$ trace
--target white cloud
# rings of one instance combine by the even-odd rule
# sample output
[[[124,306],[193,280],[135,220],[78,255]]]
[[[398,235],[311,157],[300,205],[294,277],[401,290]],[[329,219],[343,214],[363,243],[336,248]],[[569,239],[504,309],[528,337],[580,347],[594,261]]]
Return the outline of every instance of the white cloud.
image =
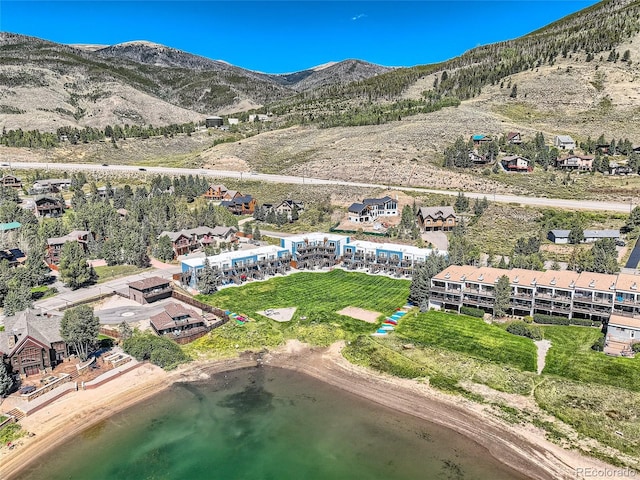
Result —
[[[362,13],[352,17],[351,20],[354,21],[359,20],[359,19],[367,17],[367,15]]]

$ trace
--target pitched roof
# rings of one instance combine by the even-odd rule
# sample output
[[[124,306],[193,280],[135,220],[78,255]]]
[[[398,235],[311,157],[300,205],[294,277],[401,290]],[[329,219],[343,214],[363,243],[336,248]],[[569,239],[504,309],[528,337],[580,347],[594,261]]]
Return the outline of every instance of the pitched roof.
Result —
[[[219,190],[222,192],[226,192],[228,191],[227,187],[223,184],[212,184],[208,187],[214,190]]]
[[[584,238],[599,238],[601,239],[606,238],[620,238],[620,230],[608,229],[606,230],[584,230]]]
[[[450,216],[455,217],[455,212],[452,206],[438,206],[436,207],[420,207],[419,214],[424,218],[429,217],[434,218],[446,218]]]
[[[559,229],[555,229],[550,231],[556,238],[568,238],[569,234],[570,234],[570,230]]]
[[[544,272],[540,272],[541,274],[537,279],[537,285],[544,287],[551,287],[563,289],[571,289],[576,285],[579,275],[577,272],[565,270],[553,271],[555,270],[548,270]]]
[[[203,323],[204,319],[195,311],[176,303],[167,304],[164,311],[151,317],[150,321],[156,330],[165,330],[172,327],[180,327],[186,325],[198,323]],[[175,320],[178,318],[187,316],[186,320]]]
[[[617,275],[598,273],[583,271],[579,276],[575,284],[576,288],[583,288],[587,289],[614,292],[617,280]]]
[[[506,161],[507,162],[519,159],[526,160],[524,161],[529,162],[529,159],[526,158],[519,155],[509,155],[511,156],[507,156],[503,157],[502,161]]]
[[[386,196],[382,198],[365,198],[362,203],[365,205],[383,205],[388,202],[393,200],[390,196]]]
[[[29,309],[17,313],[4,319],[5,331],[0,333],[0,351],[8,355],[20,348],[21,344],[29,337],[45,345],[50,345],[56,342],[62,342],[63,340],[60,334],[60,316],[47,316],[42,311],[34,309]],[[13,348],[8,346],[8,335],[15,334],[18,338]]]
[[[358,214],[362,212],[366,207],[367,206],[361,203],[353,203],[350,207],[349,205],[348,212],[350,213],[354,213]]]
[[[7,231],[17,229],[21,227],[23,225],[19,222],[15,221],[14,222],[6,223],[0,223],[0,231]]]
[[[559,142],[566,143],[575,143],[571,136],[565,135],[559,135],[555,137]]]
[[[508,132],[507,136],[507,140],[510,140],[520,135],[520,133],[518,132]]]
[[[128,286],[137,290],[143,290],[161,286],[170,284],[170,280],[166,279],[156,276],[154,276],[130,283]]]
[[[616,286],[616,290],[620,291],[637,292],[640,286],[640,276],[631,274],[620,273],[618,276]]]

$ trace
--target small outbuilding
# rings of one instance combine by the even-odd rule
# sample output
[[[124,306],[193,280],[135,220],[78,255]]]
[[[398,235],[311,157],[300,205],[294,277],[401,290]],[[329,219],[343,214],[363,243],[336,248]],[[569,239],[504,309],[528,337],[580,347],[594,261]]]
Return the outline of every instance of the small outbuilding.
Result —
[[[550,231],[547,236],[548,240],[556,244],[569,244],[569,238],[570,230],[555,229]]]
[[[206,127],[209,128],[217,128],[223,126],[224,121],[222,117],[216,116],[211,116],[206,118],[205,123]]]

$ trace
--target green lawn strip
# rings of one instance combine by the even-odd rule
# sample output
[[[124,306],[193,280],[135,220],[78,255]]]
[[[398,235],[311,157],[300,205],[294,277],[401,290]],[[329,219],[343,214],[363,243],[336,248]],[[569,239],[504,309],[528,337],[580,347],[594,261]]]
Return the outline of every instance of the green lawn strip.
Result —
[[[326,346],[340,339],[355,339],[358,335],[371,333],[379,326],[335,313],[345,307],[352,306],[380,312],[387,316],[406,303],[409,281],[337,270],[321,273],[303,272],[262,282],[254,282],[238,287],[226,288],[212,295],[196,297],[207,303],[242,315],[246,315],[255,320],[244,325],[238,325],[233,321],[193,343],[187,349],[195,354],[200,353],[225,355],[235,351],[280,345],[288,339],[298,339],[315,345]],[[296,311],[291,321],[280,323],[256,313],[261,310],[296,307]]]
[[[536,348],[534,343],[529,339],[512,335],[500,327],[485,323],[482,319],[449,313],[431,311],[424,313],[413,313],[404,317],[398,326],[397,333],[406,338],[419,343],[467,354],[476,358],[509,365],[525,371],[536,371]]]
[[[53,296],[59,293],[55,287],[41,286],[31,287],[31,293],[32,299],[36,300],[40,300],[48,298]]]
[[[636,458],[640,458],[640,393],[611,386],[581,383],[558,378],[547,377],[545,381],[535,388],[535,397],[538,405],[562,421],[574,427],[580,434],[593,438]]]
[[[0,445],[5,445],[10,442],[12,442],[24,436],[27,433],[16,423],[9,423],[0,430]]]
[[[98,276],[98,280],[97,283],[103,283],[110,280],[120,277],[141,273],[150,270],[150,268],[140,268],[133,265],[115,265],[111,266],[97,266],[93,268]]]
[[[429,377],[431,385],[441,389],[444,379],[449,386],[454,384],[459,391],[458,382],[467,381],[486,385],[496,390],[525,395],[529,395],[533,388],[537,375],[531,372],[524,372],[516,368],[475,358],[465,354],[433,346],[417,345],[407,350],[403,347],[407,342],[406,338],[391,336],[375,338],[367,336],[360,337],[355,341],[350,343],[343,351],[344,357],[355,363],[400,376],[412,378],[423,376]],[[444,390],[452,391],[451,387]]]
[[[640,392],[640,357],[633,358],[611,357],[590,349],[594,342],[602,335],[599,329],[573,326],[542,326],[545,339],[550,340],[552,345],[546,357],[546,364],[543,374],[551,374],[582,382],[609,385]]]

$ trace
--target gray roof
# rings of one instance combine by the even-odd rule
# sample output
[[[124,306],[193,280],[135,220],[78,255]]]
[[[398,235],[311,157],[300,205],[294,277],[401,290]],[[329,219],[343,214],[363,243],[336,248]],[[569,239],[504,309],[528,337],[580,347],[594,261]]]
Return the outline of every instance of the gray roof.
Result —
[[[382,198],[365,198],[362,203],[365,205],[383,205],[388,202],[393,200],[390,196],[386,196]]]
[[[365,206],[365,205],[361,203],[354,203],[348,208],[348,212],[353,213],[357,213],[357,214],[361,213],[364,210]]]
[[[26,337],[30,337],[44,344],[51,345],[52,343],[64,341],[59,333],[61,316],[47,316],[42,311],[34,309],[29,309],[17,313],[4,319],[5,331],[0,333],[0,351],[8,355],[19,346]],[[9,350],[8,343],[8,335],[13,334],[18,336],[15,346]]]
[[[60,237],[52,237],[47,239],[47,245],[58,245],[63,244],[67,242],[74,241],[78,241],[79,238],[90,234],[90,231],[74,230],[67,235]]]
[[[607,229],[605,230],[584,230],[584,238],[620,238],[620,231],[612,229]]]
[[[238,231],[233,227],[217,226],[213,228],[205,226],[202,226],[190,229],[186,229],[176,232],[163,231],[158,236],[158,238],[165,236],[169,237],[171,241],[175,241],[182,235],[189,237],[193,235],[199,236],[206,235],[225,237],[229,235],[230,230],[233,232]]]
[[[556,229],[550,231],[551,235],[552,233],[555,238],[568,238],[569,234],[570,234],[570,230]]]
[[[428,217],[435,218],[446,218],[450,216],[455,217],[455,212],[452,206],[438,206],[436,207],[420,207],[419,214],[424,218]]]
[[[556,137],[559,142],[566,143],[575,143],[571,136],[565,135],[559,135]]]

